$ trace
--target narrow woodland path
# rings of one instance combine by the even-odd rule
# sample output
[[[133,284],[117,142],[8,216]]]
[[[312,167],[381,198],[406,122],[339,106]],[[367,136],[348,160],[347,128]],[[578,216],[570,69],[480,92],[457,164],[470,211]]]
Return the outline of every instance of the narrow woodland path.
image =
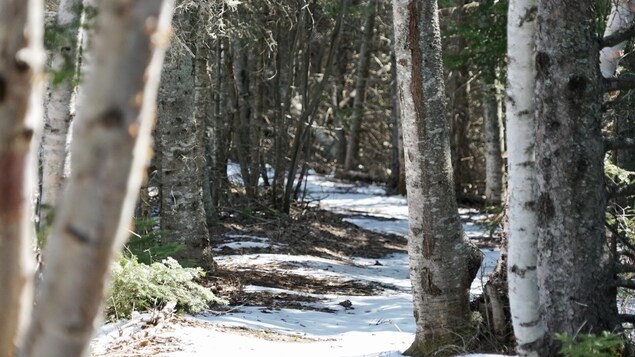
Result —
[[[387,197],[381,187],[340,183],[326,177],[309,175],[306,198],[314,208],[298,214],[298,224],[286,226],[278,223],[264,222],[243,225],[231,224],[219,231],[215,240],[216,261],[220,269],[215,285],[216,293],[229,299],[231,306],[196,316],[171,317],[151,331],[139,330],[127,332],[117,328],[129,322],[105,325],[93,343],[94,356],[271,356],[400,356],[414,338],[414,325],[406,249],[407,209],[405,197]],[[463,209],[461,213],[466,233],[484,247],[485,258],[480,277],[472,286],[472,294],[479,294],[498,257],[498,249],[486,247],[492,245],[488,228],[481,223],[486,217],[473,210]],[[456,346],[457,355],[465,351],[470,341],[466,341],[466,346]]]

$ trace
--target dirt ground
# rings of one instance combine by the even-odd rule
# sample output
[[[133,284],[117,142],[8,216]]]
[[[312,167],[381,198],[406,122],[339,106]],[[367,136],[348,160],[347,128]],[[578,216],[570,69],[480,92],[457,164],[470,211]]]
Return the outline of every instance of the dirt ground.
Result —
[[[253,216],[245,217],[238,214],[228,217],[211,231],[212,245],[244,240],[250,241],[246,236],[266,237],[270,246],[262,248],[221,249],[215,256],[242,254],[270,253],[296,255],[307,255],[336,260],[344,260],[350,257],[380,258],[392,253],[405,253],[407,243],[405,237],[389,234],[381,234],[361,229],[354,225],[343,220],[345,216],[318,209],[295,209],[290,216],[281,216],[269,217]],[[380,285],[370,285],[352,281],[344,281],[332,278],[319,279],[308,276],[286,273],[276,269],[228,269],[222,266],[210,276],[210,285],[216,295],[229,301],[231,306],[258,306],[275,309],[285,308],[308,309],[306,302],[317,302],[315,298],[308,295],[262,292],[245,292],[242,287],[250,285],[293,290],[309,294],[374,295],[383,290]]]
[[[215,252],[215,256],[247,254],[270,253],[296,255],[306,255],[336,260],[345,261],[352,257],[379,259],[393,253],[407,253],[407,238],[398,235],[377,233],[362,229],[344,220],[347,216],[313,208],[303,209],[296,208],[289,216],[281,215],[273,216],[245,215],[238,213],[226,215],[222,223],[211,230],[212,245],[252,240],[251,236],[267,238],[268,247],[231,249],[227,247]],[[373,295],[380,294],[384,287],[377,284],[371,285],[353,281],[345,281],[333,278],[317,278],[289,273],[278,267],[262,267],[244,269],[221,267],[210,276],[210,286],[216,295],[230,302],[230,306],[257,306],[276,309],[283,308],[310,309],[306,303],[317,302],[315,298],[304,294]],[[245,292],[242,287],[252,285],[298,291],[303,295],[265,292]],[[487,247],[497,244],[496,239],[485,239],[478,244]]]

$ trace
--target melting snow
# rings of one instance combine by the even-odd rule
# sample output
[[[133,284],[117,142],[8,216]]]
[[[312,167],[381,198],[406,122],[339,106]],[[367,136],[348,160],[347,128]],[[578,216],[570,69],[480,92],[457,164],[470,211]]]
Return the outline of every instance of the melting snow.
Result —
[[[331,313],[322,311],[255,307],[237,307],[231,312],[190,316],[189,320],[196,323],[191,326],[180,326],[177,330],[166,332],[164,337],[178,340],[181,351],[158,354],[172,357],[249,356],[402,356],[400,352],[406,349],[414,339],[415,328],[410,291],[408,260],[407,254],[392,254],[381,259],[351,258],[347,260],[333,260],[316,257],[278,254],[249,254],[245,255],[225,255],[214,258],[219,265],[238,269],[261,268],[273,269],[316,278],[330,278],[378,285],[383,289],[378,295],[360,296],[308,294],[287,290],[253,286],[244,287],[246,292],[268,291],[274,293],[301,294],[320,298],[318,302],[304,303],[311,306],[332,309]],[[387,197],[382,187],[335,182],[332,178],[310,174],[307,181],[307,199],[324,209],[352,216],[347,221],[366,229],[405,236],[408,232],[407,221],[407,201],[403,196]],[[215,247],[216,250],[272,246],[267,238],[247,235],[229,234],[226,242]],[[471,288],[471,294],[478,294],[496,264],[499,253],[498,249],[485,249],[483,264]],[[102,350],[116,335],[117,324],[108,324],[101,328],[93,344],[94,351]],[[490,235],[481,225],[464,224],[465,233],[472,239]],[[232,182],[240,182],[239,168],[231,166],[228,173]],[[462,219],[478,213],[474,211],[461,210]],[[249,329],[250,333],[239,333],[231,328]],[[486,357],[495,355],[469,355]]]

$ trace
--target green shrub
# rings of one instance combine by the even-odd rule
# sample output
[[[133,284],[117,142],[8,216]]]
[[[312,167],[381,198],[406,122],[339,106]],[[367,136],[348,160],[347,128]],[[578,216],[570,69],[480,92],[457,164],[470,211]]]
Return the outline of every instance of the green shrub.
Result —
[[[585,334],[579,334],[573,337],[568,334],[556,334],[556,339],[562,343],[561,353],[566,357],[586,357],[590,356],[605,357],[616,357],[623,356],[624,350],[624,342],[620,335],[614,334],[604,331],[601,335]]]
[[[129,257],[123,256],[113,264],[112,284],[110,292],[106,302],[106,314],[109,320],[113,320],[130,317],[133,310],[140,312],[155,308],[160,308],[168,302],[173,301],[177,302],[177,310],[188,313],[198,313],[213,303],[225,303],[215,297],[209,289],[196,282],[205,275],[201,268],[182,268],[177,261],[171,258],[148,265],[139,262],[135,256]]]

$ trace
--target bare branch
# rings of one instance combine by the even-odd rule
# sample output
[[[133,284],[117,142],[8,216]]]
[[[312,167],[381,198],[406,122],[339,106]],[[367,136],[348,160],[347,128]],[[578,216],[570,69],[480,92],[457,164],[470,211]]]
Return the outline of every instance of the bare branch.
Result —
[[[605,137],[604,140],[605,151],[609,151],[619,149],[631,148],[635,147],[635,138],[631,137],[619,136],[614,137]]]
[[[631,280],[617,279],[619,280],[616,280],[615,284],[617,287],[621,287],[629,289],[634,289],[635,291],[635,281]]]
[[[621,264],[617,265],[617,273],[635,273],[635,265],[624,264]]]
[[[480,4],[476,1],[474,1],[463,5],[452,7],[442,8],[438,10],[438,13],[440,17],[444,17],[453,15],[455,12],[460,11],[465,11],[466,13],[472,10],[474,10],[478,8]]]
[[[609,92],[621,90],[635,89],[635,75],[624,75],[617,78],[603,78],[604,91]]]
[[[635,323],[635,315],[633,314],[620,314],[618,317],[621,322],[634,323]]]
[[[614,33],[610,35],[600,39],[600,46],[601,48],[614,46],[635,36],[635,23],[630,26],[630,27],[623,30],[619,32]]]

